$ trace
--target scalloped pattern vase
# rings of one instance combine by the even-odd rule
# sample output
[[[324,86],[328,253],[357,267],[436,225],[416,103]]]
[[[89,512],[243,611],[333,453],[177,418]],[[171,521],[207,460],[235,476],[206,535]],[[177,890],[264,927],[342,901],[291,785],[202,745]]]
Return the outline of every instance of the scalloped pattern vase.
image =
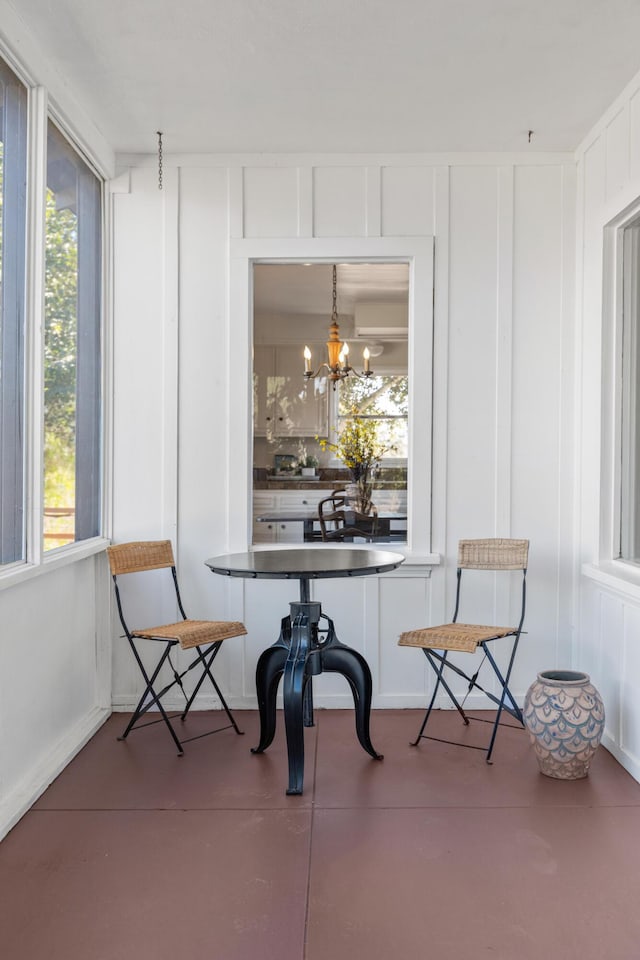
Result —
[[[573,671],[542,671],[527,692],[524,705],[524,721],[534,748],[540,771],[546,776],[558,779],[571,780],[585,778],[588,774],[590,763],[599,745],[604,730],[605,714],[602,698],[587,674]]]

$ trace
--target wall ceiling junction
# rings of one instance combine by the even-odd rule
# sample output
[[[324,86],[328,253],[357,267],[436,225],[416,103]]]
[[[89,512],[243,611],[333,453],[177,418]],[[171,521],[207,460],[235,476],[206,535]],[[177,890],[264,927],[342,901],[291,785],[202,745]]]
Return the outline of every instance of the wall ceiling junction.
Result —
[[[376,0],[194,0],[182,5],[165,0],[10,0],[18,15],[114,150],[120,153],[153,153],[157,129],[162,129],[167,153],[306,153],[403,153],[452,151],[565,151],[575,149],[607,106],[639,69],[640,4],[633,0],[397,0],[392,4]]]

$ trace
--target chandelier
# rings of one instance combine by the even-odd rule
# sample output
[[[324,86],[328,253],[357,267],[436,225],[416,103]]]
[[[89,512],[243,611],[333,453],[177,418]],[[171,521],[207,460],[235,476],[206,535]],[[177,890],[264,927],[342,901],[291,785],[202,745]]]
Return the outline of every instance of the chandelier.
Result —
[[[311,350],[305,344],[304,353],[305,370],[304,374],[306,381],[316,377],[326,368],[328,378],[333,384],[334,391],[338,382],[343,380],[351,374],[361,378],[369,378],[374,374],[370,367],[370,352],[368,346],[363,349],[363,361],[364,369],[359,374],[349,363],[349,344],[340,340],[337,307],[337,269],[334,263],[332,278],[332,310],[329,331],[329,338],[326,344],[328,352],[328,361],[321,364],[317,370],[313,371]]]

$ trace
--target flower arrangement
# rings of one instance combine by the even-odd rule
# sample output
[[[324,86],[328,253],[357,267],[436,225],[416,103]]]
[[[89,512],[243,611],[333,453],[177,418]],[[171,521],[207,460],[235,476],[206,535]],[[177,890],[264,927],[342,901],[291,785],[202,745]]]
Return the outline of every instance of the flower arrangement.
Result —
[[[395,449],[390,445],[386,445],[378,439],[378,424],[376,420],[362,418],[354,412],[345,422],[339,433],[335,443],[325,439],[317,438],[322,451],[330,450],[341,460],[350,471],[354,481],[368,480],[371,473],[379,463],[385,453]]]

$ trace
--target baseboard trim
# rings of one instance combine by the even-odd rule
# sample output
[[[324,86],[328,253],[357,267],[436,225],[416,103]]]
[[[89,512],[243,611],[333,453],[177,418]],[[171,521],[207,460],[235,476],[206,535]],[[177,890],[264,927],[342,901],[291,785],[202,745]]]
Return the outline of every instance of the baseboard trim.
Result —
[[[89,714],[76,723],[55,749],[4,797],[0,804],[0,841],[12,828],[32,806],[58,775],[85,745],[108,718],[111,713],[110,709],[95,707]]]
[[[601,744],[607,751],[611,753],[620,764],[636,781],[640,782],[640,763],[638,759],[626,752],[605,732],[602,739]]]
[[[372,709],[417,709],[426,710],[428,694],[379,694],[373,696]],[[317,687],[314,687],[314,705],[321,709],[346,709],[353,708],[353,699],[350,693],[323,695],[317,692]],[[495,710],[495,705],[482,694],[472,694],[466,700],[465,709],[470,712],[482,710]],[[257,710],[257,701],[256,696],[234,697],[224,694],[230,709]],[[206,695],[197,697],[192,710],[197,711],[222,710],[220,702],[216,697]],[[137,703],[137,698],[119,696],[113,698],[112,707],[114,712],[132,712]],[[184,706],[184,700],[177,697],[164,697],[163,706],[171,712],[180,711]],[[434,709],[455,709],[445,693],[437,699]],[[282,708],[282,698],[279,694],[277,701],[278,710]],[[523,698],[516,696],[516,700],[521,704]]]

